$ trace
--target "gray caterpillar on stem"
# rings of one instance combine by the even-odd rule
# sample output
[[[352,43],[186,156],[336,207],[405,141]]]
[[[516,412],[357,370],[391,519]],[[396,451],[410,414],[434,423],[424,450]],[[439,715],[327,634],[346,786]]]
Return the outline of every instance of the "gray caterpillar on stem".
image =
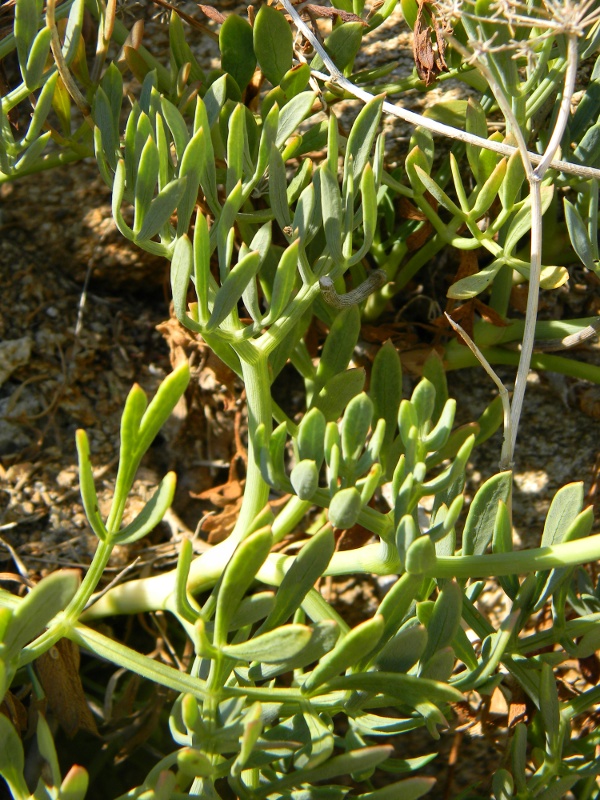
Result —
[[[340,295],[335,289],[333,280],[328,276],[320,278],[319,282],[322,296],[326,303],[337,309],[344,309],[360,303],[382,286],[387,282],[387,273],[383,270],[379,269],[374,271],[358,286],[349,292]]]

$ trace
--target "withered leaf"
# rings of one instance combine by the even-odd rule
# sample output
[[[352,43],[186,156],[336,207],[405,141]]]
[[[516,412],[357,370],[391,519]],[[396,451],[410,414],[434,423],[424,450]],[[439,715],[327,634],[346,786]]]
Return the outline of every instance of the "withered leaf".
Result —
[[[205,25],[175,6],[165,0],[151,0],[156,4],[164,8],[174,12],[183,20],[193,27],[212,36],[213,32]],[[211,6],[197,4],[201,11],[208,17],[218,23],[222,23],[226,18]]]
[[[199,9],[210,19],[220,24],[225,21],[226,17],[218,11],[212,6],[201,4],[197,4]]]
[[[479,269],[478,255],[476,250],[459,250],[459,268],[454,278],[453,283],[477,273]]]
[[[3,701],[0,705],[0,713],[7,717],[12,723],[15,728],[20,732],[24,732],[27,728],[28,716],[27,711],[20,699],[8,691]]]
[[[401,196],[398,201],[398,211],[400,216],[405,219],[423,221],[427,219],[426,215],[412,203],[408,198]]]
[[[430,221],[427,220],[424,224],[420,226],[407,237],[406,244],[408,252],[413,252],[419,249],[427,243],[431,237],[434,231],[433,226]]]
[[[437,76],[448,69],[445,59],[445,51],[446,45],[442,29],[434,13],[435,3],[428,3],[423,0],[419,0],[419,8],[413,31],[413,54],[418,76],[428,86],[436,80]],[[435,50],[432,38],[432,32],[435,36]]]
[[[36,660],[36,670],[47,698],[49,708],[55,715],[68,737],[73,738],[81,729],[98,736],[96,723],[86,700],[79,673],[80,654],[78,646],[67,639],[62,639]]]
[[[369,25],[361,17],[353,13],[332,7],[326,7],[314,4],[308,4],[304,6],[303,10],[315,17],[327,18],[335,20],[340,19],[344,22],[358,22],[365,26]]]
[[[504,318],[494,309],[490,306],[475,298],[474,300],[475,308],[484,321],[497,327],[507,327],[508,324]]]

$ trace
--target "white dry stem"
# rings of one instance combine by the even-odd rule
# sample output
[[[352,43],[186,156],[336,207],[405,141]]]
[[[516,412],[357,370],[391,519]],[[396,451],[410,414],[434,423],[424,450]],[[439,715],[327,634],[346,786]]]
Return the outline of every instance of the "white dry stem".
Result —
[[[426,117],[384,100],[382,108],[384,112],[416,126],[420,126],[440,135],[448,137],[510,157],[517,148],[508,144],[486,139]],[[315,69],[311,70],[312,75],[325,82],[332,82],[353,96],[366,103],[374,99],[374,95],[362,89],[347,79],[337,67],[313,33],[300,16],[289,0],[280,0],[286,11],[307,40],[309,40],[327,68],[329,76]],[[562,160],[551,160],[550,167],[564,173],[576,175],[585,178],[600,178],[600,169],[575,164]],[[542,160],[542,156],[528,151],[529,160],[536,164]]]
[[[113,33],[117,6],[117,0],[108,0],[105,4],[101,2],[100,9],[104,16],[103,23],[99,26],[98,31],[96,53],[91,75],[91,79],[93,83],[99,82]]]
[[[503,442],[500,463],[500,470],[512,469],[511,407],[508,390],[475,343],[462,327],[456,322],[452,318],[446,311],[445,315],[453,329],[460,334],[460,335],[486,372],[491,378],[498,388],[501,399],[503,410],[503,419],[504,427]]]
[[[562,32],[568,37],[567,63],[560,109],[550,140],[542,156],[528,151],[526,143],[506,95],[485,63],[485,43],[480,43],[479,54],[473,54],[450,35],[446,35],[451,44],[471,62],[475,61],[488,82],[517,142],[517,147],[488,140],[435,121],[387,102],[383,102],[383,110],[408,122],[452,138],[510,156],[518,149],[530,188],[532,221],[531,228],[530,270],[528,300],[522,346],[511,409],[510,428],[510,448],[501,455],[504,468],[513,461],[519,423],[534,343],[541,270],[542,224],[541,181],[548,168],[587,178],[596,178],[600,170],[554,159],[567,124],[578,64],[578,37],[584,32],[581,18],[589,4],[585,3],[579,9],[579,20],[563,20]],[[311,30],[304,22],[289,0],[280,0],[298,28],[314,47],[330,74],[330,80],[357,98],[367,102],[373,99],[373,95],[357,87],[342,74]],[[323,80],[329,79],[326,75],[313,70],[313,74]]]
[[[95,125],[91,115],[90,105],[79,89],[72,76],[63,54],[56,24],[55,12],[56,0],[48,0],[46,10],[46,17],[47,25],[51,32],[51,48],[52,52],[58,72],[69,94],[91,128],[94,129]]]
[[[523,338],[511,408],[511,447],[504,468],[514,460],[514,453],[534,344],[537,318],[542,261],[542,229],[543,231],[541,185],[545,173],[552,164],[552,160],[560,144],[569,118],[571,101],[575,86],[578,62],[578,36],[572,32],[567,35],[567,64],[560,107],[550,140],[542,157],[534,169],[524,138],[507,97],[483,58],[472,54],[452,36],[448,36],[450,43],[465,57],[475,61],[490,86],[501,109],[515,136],[530,189],[531,208],[530,269],[528,295]]]
[[[530,367],[535,335],[535,329],[537,318],[542,260],[542,231],[543,227],[542,214],[541,182],[560,144],[568,121],[572,96],[574,91],[578,60],[578,40],[576,34],[570,34],[568,38],[567,55],[567,65],[560,108],[553,131],[542,160],[535,169],[532,177],[527,175],[530,187],[532,224],[531,229],[530,259],[531,263],[524,333],[511,408],[512,442],[511,449],[511,461],[514,456],[514,452],[526,386],[527,377]]]

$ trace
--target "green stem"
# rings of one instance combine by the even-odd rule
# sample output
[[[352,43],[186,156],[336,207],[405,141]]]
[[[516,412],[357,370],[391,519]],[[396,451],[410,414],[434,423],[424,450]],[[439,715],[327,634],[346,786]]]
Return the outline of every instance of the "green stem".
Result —
[[[579,565],[600,559],[600,533],[576,541],[528,550],[482,555],[437,557],[424,573],[427,577],[444,578],[456,577],[460,579],[520,574]]]
[[[80,616],[101,579],[115,545],[109,541],[102,541],[98,545],[92,561],[78,590],[66,609],[55,618],[55,623],[22,651],[27,654],[25,663],[35,659],[47,651],[58,641],[65,636],[69,636]]]
[[[297,526],[298,526],[310,509],[312,505],[310,501],[304,501],[293,495],[277,516],[272,527],[274,543],[278,543]]]
[[[271,395],[267,356],[251,342],[237,342],[234,348],[240,359],[247,400],[249,433],[248,460],[244,496],[238,519],[232,532],[226,540],[192,561],[188,581],[188,590],[193,593],[214,586],[238,543],[246,537],[254,520],[267,503],[270,490],[261,475],[253,445],[259,425],[264,424],[268,432],[272,423]],[[92,619],[115,613],[133,613],[161,609],[175,609],[176,570],[150,578],[131,581],[116,587],[94,604],[83,618]]]
[[[230,538],[233,547],[246,536],[254,519],[267,503],[269,494],[269,487],[262,477],[257,461],[258,454],[254,452],[254,443],[256,439],[256,430],[262,424],[270,433],[272,421],[271,390],[267,356],[251,342],[235,343],[234,348],[240,358],[246,395],[248,415],[248,458],[244,496],[240,513]],[[190,575],[191,587],[193,591],[194,564],[192,564]]]
[[[531,360],[531,367],[535,369],[552,371],[567,375],[583,380],[587,380],[600,385],[600,367],[560,356],[541,353],[533,353]],[[445,367],[449,370],[460,369],[480,365],[477,360],[467,347],[450,347],[446,348],[444,361]],[[481,348],[483,354],[490,364],[518,365],[520,353],[497,347]]]
[[[537,652],[556,643],[558,638],[554,629],[549,627],[549,629],[523,638],[519,642],[519,653],[523,655]],[[593,630],[596,630],[600,621],[600,613],[596,612],[581,618],[567,621],[565,627],[565,635],[572,639],[580,637]]]

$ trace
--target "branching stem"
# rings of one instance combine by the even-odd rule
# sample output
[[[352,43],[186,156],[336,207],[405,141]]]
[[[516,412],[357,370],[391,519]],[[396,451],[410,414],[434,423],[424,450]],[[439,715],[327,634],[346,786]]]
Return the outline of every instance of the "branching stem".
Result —
[[[385,112],[416,126],[420,126],[433,132],[472,145],[485,148],[509,157],[514,153],[517,148],[507,144],[483,138],[445,124],[385,101],[382,107]],[[342,74],[313,33],[303,20],[289,0],[280,1],[298,28],[310,42],[323,61],[330,75],[315,70],[311,70],[313,76],[325,82],[331,81],[350,94],[366,103],[373,99],[374,95],[360,88]],[[600,178],[600,170],[560,160],[552,159],[549,166],[557,171],[586,178]],[[537,164],[543,160],[541,155],[527,151],[531,163]]]

